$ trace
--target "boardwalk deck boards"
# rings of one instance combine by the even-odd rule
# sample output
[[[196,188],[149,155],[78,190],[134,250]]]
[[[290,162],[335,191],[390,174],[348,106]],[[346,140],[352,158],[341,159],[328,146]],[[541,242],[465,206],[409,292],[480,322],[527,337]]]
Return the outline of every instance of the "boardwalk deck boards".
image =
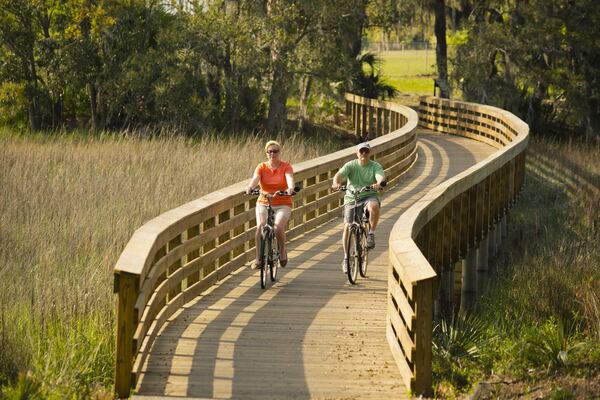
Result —
[[[171,317],[156,340],[137,381],[136,398],[149,400],[169,397],[212,398],[398,398],[409,397],[386,341],[387,280],[388,270],[387,236],[400,214],[430,189],[489,156],[496,150],[485,144],[468,139],[419,130],[418,162],[400,183],[384,193],[381,219],[376,238],[377,246],[370,256],[369,275],[367,279],[358,278],[358,285],[350,286],[341,270],[341,217],[289,242],[289,266],[280,270],[277,282],[265,290],[260,289],[257,272],[246,268],[239,270],[208,290],[201,299],[192,301]]]

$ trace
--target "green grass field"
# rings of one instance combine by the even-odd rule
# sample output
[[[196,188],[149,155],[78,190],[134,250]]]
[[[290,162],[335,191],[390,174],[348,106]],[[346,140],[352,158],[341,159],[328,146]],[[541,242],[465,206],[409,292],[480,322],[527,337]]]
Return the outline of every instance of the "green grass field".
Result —
[[[392,85],[401,93],[408,93],[422,95],[433,94],[433,79],[436,75],[435,56],[435,50],[405,50],[403,51],[386,51],[377,53],[382,60],[381,70],[384,77],[387,82]]]

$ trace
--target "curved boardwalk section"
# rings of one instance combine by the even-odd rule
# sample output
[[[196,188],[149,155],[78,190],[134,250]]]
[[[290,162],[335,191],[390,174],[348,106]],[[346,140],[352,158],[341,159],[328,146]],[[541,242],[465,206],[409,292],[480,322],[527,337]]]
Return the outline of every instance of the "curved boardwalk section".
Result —
[[[399,184],[384,193],[381,221],[376,236],[377,246],[370,256],[368,279],[359,278],[357,286],[350,286],[341,270],[341,238],[342,221],[339,217],[291,241],[289,247],[290,262],[286,268],[280,270],[277,282],[265,290],[260,289],[258,273],[247,268],[239,269],[173,314],[158,334],[137,378],[136,390],[139,398],[161,397],[224,398],[367,398],[409,397],[386,339],[386,313],[388,306],[388,235],[400,215],[413,203],[432,188],[486,158],[496,150],[492,147],[469,139],[419,130],[418,160]]]

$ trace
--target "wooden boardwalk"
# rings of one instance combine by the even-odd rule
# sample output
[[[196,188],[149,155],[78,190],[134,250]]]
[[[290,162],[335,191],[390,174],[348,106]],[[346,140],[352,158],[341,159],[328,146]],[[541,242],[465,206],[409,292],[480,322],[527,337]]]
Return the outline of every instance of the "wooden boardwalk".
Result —
[[[387,242],[389,232],[401,213],[430,189],[490,155],[495,150],[487,145],[461,137],[441,135],[421,130],[419,134],[419,157],[417,163],[399,185],[386,191],[383,196],[381,221],[376,234],[376,247],[371,254],[367,279],[358,278],[358,284],[351,287],[341,269],[341,239],[342,219],[338,218],[289,243],[289,264],[279,271],[278,282],[264,290],[260,289],[258,272],[247,268],[239,270],[212,288],[201,298],[188,304],[171,318],[156,341],[137,384],[137,399],[177,397],[200,398],[287,398],[409,398],[387,344],[385,330],[388,263]]]

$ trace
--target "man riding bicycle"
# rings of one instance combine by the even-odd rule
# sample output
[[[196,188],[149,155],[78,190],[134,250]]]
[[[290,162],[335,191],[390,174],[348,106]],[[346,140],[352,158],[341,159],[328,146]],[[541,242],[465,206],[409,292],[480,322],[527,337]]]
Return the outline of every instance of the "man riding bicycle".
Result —
[[[356,148],[357,159],[347,162],[335,175],[333,179],[332,186],[332,190],[339,190],[340,186],[340,182],[344,177],[348,181],[347,185],[351,192],[359,191],[361,188],[372,185],[373,190],[367,191],[360,194],[357,206],[358,210],[358,215],[362,215],[362,210],[365,205],[369,213],[370,230],[367,236],[367,245],[369,249],[374,248],[375,244],[374,232],[378,224],[380,207],[380,190],[385,179],[383,167],[378,162],[370,160],[370,146],[366,141],[359,144]],[[343,240],[344,252],[343,271],[346,272],[349,264],[347,257],[346,245],[347,241],[348,229],[352,223],[353,215],[354,198],[348,191],[344,197],[344,221]]]

